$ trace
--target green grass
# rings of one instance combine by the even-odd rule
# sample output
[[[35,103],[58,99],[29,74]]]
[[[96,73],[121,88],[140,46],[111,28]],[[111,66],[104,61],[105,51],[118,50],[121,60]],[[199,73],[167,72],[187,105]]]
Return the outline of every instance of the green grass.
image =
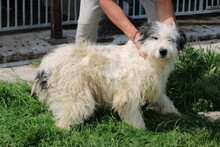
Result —
[[[41,61],[40,59],[32,59],[34,60],[29,60],[29,65],[34,67],[38,67],[40,65]]]
[[[139,130],[121,122],[117,115],[110,111],[106,110],[97,112],[96,115],[87,122],[79,126],[72,126],[70,131],[59,129],[55,127],[52,115],[45,105],[41,104],[38,100],[36,96],[30,96],[31,89],[29,83],[19,80],[14,83],[0,81],[0,146],[99,146],[149,146],[219,146],[220,131],[220,122],[216,122],[212,123],[205,119],[197,115],[198,111],[220,111],[220,55],[209,52],[205,53],[201,50],[195,50],[189,46],[176,62],[176,69],[171,75],[168,85],[167,92],[183,115],[181,117],[165,116],[156,113],[151,110],[143,109],[147,130]]]

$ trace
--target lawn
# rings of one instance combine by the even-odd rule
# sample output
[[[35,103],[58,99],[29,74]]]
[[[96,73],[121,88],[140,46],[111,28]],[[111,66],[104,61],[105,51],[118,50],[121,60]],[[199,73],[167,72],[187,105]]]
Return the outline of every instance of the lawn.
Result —
[[[132,127],[120,121],[118,115],[109,110],[99,110],[92,119],[79,126],[72,126],[69,131],[56,128],[53,120],[52,113],[48,111],[47,106],[40,103],[35,95],[30,96],[31,84],[18,79],[17,82],[12,83],[8,82],[0,81],[0,146],[90,146],[135,146],[212,146],[220,146],[220,121],[215,122],[211,122],[204,118],[197,115],[197,112],[204,111],[220,111],[220,55],[209,51],[196,50],[189,46],[186,46],[186,50],[182,53],[176,63],[176,68],[170,77],[167,89],[167,93],[173,101],[182,114],[181,118],[168,115],[164,116],[157,113],[148,108],[143,108],[145,123],[148,130],[140,130]]]

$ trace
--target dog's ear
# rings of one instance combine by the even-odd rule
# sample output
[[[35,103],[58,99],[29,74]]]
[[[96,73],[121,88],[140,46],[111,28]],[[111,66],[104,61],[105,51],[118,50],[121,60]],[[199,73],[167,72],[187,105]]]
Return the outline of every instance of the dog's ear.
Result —
[[[177,47],[178,51],[184,50],[184,46],[185,46],[187,40],[186,37],[185,33],[183,31],[179,30],[179,36],[176,43],[177,43]]]
[[[140,27],[138,28],[141,35],[141,38],[137,41],[140,41],[142,44],[144,41],[144,40],[150,37],[150,31],[149,31],[151,28],[153,24],[151,23],[146,23],[144,24]]]
[[[149,30],[153,24],[150,22],[149,23],[145,23],[141,26],[138,28],[141,35],[145,35],[148,34]]]
[[[43,70],[39,70],[35,79],[36,82],[39,83],[41,89],[44,90],[42,89],[47,89],[48,87],[48,82],[47,84],[48,80],[48,73],[47,73]]]

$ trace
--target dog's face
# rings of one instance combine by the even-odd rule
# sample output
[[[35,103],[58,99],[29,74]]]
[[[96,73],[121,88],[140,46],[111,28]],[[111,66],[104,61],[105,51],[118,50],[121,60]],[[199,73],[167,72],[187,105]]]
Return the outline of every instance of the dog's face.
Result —
[[[150,24],[150,27],[144,26],[140,27],[141,38],[139,41],[141,42],[142,46],[140,49],[146,54],[148,58],[161,59],[171,59],[175,58],[178,54],[177,45],[179,37],[179,34],[175,25],[168,25],[163,23],[157,22]]]

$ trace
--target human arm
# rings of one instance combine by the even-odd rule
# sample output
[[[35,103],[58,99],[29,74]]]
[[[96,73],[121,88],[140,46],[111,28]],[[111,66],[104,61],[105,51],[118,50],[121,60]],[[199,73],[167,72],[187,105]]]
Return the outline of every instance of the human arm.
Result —
[[[100,4],[103,10],[108,17],[117,27],[123,31],[130,40],[134,41],[137,36],[138,38],[137,30],[138,32],[137,28],[133,25],[125,14],[123,10],[112,0],[100,0]]]

